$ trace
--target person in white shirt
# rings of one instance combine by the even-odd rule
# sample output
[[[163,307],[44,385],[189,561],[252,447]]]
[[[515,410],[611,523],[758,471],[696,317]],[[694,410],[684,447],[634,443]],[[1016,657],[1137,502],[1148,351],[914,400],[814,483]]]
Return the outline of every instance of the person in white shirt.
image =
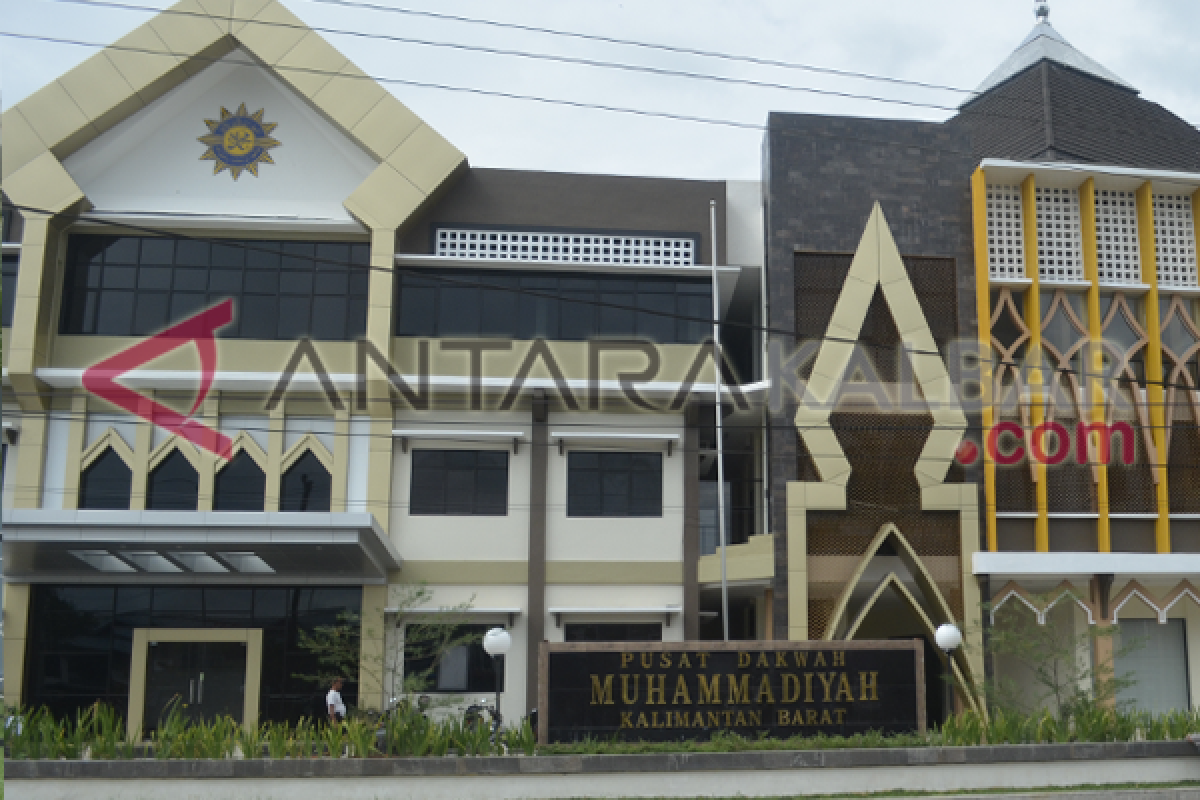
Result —
[[[344,720],[346,712],[346,706],[345,706],[340,693],[343,683],[342,678],[338,677],[333,680],[331,688],[327,694],[326,699],[326,704],[329,716],[330,722],[335,724],[340,723]]]

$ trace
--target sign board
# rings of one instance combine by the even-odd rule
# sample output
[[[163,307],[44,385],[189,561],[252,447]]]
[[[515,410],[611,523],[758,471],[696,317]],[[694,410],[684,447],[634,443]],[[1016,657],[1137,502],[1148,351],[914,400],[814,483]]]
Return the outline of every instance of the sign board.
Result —
[[[573,742],[588,736],[601,739],[648,740],[708,739],[715,731],[731,731],[751,738],[763,734],[778,738],[821,733],[846,735],[874,730],[886,733],[926,731],[924,648],[921,640],[874,641],[542,643],[539,666],[539,742]]]

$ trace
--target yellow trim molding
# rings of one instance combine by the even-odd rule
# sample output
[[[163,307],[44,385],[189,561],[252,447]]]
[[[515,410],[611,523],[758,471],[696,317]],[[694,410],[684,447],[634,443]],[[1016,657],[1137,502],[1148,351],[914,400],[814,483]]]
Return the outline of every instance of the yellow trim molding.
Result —
[[[995,421],[992,401],[991,333],[990,329],[991,311],[988,255],[986,177],[984,170],[980,167],[976,169],[971,178],[973,231],[976,274],[976,297],[981,376],[980,384],[982,415],[982,441],[986,443]],[[988,551],[998,551],[996,479],[996,466],[986,446],[982,446],[984,476],[986,539]]]

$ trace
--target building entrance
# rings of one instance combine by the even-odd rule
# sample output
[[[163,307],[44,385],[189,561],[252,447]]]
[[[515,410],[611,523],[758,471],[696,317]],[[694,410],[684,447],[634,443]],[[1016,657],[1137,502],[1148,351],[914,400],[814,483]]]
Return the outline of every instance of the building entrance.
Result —
[[[128,720],[140,722],[142,738],[156,730],[175,702],[187,720],[194,722],[210,720],[227,715],[246,727],[258,726],[262,664],[262,629],[186,629],[136,628],[133,635]]]
[[[246,677],[246,642],[165,642],[149,641],[147,656],[143,731],[148,732],[156,728],[160,720],[170,713],[172,704],[176,703],[185,717],[191,721],[210,720],[220,716],[229,716],[242,723]]]

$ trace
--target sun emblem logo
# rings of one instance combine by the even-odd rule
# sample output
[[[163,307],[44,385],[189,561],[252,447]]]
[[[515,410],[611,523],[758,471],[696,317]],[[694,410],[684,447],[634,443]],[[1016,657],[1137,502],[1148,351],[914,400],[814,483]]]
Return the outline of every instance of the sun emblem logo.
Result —
[[[219,120],[205,119],[210,132],[197,139],[210,148],[199,158],[215,161],[213,175],[229,168],[235,182],[243,170],[248,170],[257,177],[259,163],[275,163],[267,151],[282,144],[270,135],[278,123],[263,123],[264,108],[253,114],[249,114],[244,102],[233,114],[222,106]]]

